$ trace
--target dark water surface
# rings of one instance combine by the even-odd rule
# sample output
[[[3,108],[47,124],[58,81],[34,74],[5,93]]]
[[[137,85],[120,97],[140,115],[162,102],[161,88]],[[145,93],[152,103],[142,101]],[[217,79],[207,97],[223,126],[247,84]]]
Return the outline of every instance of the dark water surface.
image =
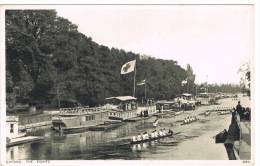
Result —
[[[175,132],[182,132],[173,137],[165,138],[159,140],[133,145],[117,146],[122,144],[127,143],[131,136],[146,131],[149,133],[154,129],[152,124],[155,119],[155,117],[137,122],[130,122],[116,129],[109,131],[88,131],[83,133],[69,134],[61,134],[55,131],[50,130],[50,126],[40,128],[34,131],[30,131],[28,135],[44,136],[46,140],[10,147],[6,149],[6,156],[7,160],[228,160],[226,150],[223,144],[215,144],[214,140],[212,137],[224,129],[227,129],[231,121],[231,115],[219,115],[215,112],[212,112],[209,116],[199,115],[200,113],[217,106],[203,106],[194,111],[188,111],[178,116],[161,116],[159,125],[157,126],[157,130],[165,127],[167,131],[170,127]],[[192,115],[196,115],[199,120],[187,125],[180,125],[180,120]],[[222,106],[234,106],[236,103],[227,99],[222,99]]]

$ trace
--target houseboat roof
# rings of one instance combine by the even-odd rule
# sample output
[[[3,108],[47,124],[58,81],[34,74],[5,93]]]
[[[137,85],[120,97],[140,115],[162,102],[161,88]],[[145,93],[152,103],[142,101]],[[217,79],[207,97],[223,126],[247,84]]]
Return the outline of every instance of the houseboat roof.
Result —
[[[130,96],[119,96],[117,97],[112,97],[106,98],[106,100],[113,99],[117,99],[123,101],[132,100],[136,100],[137,98]]]
[[[204,92],[202,93],[198,93],[204,95],[210,94],[208,93]]]
[[[183,93],[178,95],[176,96],[193,96],[193,94],[185,93]]]
[[[161,100],[156,102],[159,104],[171,104],[176,102],[174,101],[169,101],[165,100]]]

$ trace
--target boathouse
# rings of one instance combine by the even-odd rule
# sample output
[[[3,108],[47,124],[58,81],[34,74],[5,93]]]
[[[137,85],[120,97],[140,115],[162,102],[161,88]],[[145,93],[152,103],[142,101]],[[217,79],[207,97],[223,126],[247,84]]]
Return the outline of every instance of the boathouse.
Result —
[[[18,116],[6,116],[6,136],[9,140],[10,139],[14,138],[19,137],[18,128],[19,119]]]

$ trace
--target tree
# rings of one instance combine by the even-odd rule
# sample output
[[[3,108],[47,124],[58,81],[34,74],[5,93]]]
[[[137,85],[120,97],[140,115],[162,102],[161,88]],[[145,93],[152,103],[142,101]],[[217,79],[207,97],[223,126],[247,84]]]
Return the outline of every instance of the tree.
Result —
[[[188,77],[189,81],[189,93],[195,91],[193,87],[195,78],[191,65],[187,65],[187,71],[178,65],[177,61],[169,60],[156,59],[150,56],[140,59],[140,55],[132,52],[127,52],[123,49],[113,48],[112,49],[94,42],[91,38],[84,35],[77,31],[77,27],[68,20],[58,16],[54,10],[6,10],[6,72],[7,84],[6,88],[7,94],[7,101],[15,100],[18,96],[24,98],[29,98],[34,101],[40,101],[58,106],[59,100],[65,100],[78,102],[84,105],[95,106],[104,103],[105,97],[128,95],[132,95],[133,91],[133,85],[134,73],[130,73],[126,75],[121,75],[120,72],[122,65],[131,60],[136,59],[136,66],[137,70],[136,81],[146,79],[147,93],[147,98],[164,99],[172,99],[178,94],[182,93],[181,88],[181,82]],[[139,98],[144,97],[143,89],[137,88],[136,95]]]
[[[243,94],[244,93],[247,92],[247,93],[250,97],[250,79],[251,81],[250,72],[250,59],[248,59],[244,61],[238,71],[238,74],[240,74],[240,85],[242,89]]]
[[[194,73],[193,75],[193,70],[191,66],[189,65],[191,64],[187,64],[187,70],[186,68],[187,75],[187,79],[188,77],[186,86],[187,90],[187,94],[188,92],[193,94],[197,93],[196,92],[195,86],[196,88],[194,81],[195,83],[195,79],[196,75]]]

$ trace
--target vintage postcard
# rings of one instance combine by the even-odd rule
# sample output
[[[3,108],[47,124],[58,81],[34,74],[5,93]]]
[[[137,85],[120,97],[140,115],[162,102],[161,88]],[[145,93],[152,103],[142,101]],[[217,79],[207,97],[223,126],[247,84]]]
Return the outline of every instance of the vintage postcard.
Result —
[[[1,5],[1,165],[67,165],[71,164],[112,165],[156,165],[161,164],[170,165],[174,164],[183,165],[255,165],[255,93],[256,76],[256,34],[260,31],[255,29],[257,8],[253,0],[251,3],[209,4],[164,3],[156,4],[151,3],[141,4],[97,4],[49,5]]]

